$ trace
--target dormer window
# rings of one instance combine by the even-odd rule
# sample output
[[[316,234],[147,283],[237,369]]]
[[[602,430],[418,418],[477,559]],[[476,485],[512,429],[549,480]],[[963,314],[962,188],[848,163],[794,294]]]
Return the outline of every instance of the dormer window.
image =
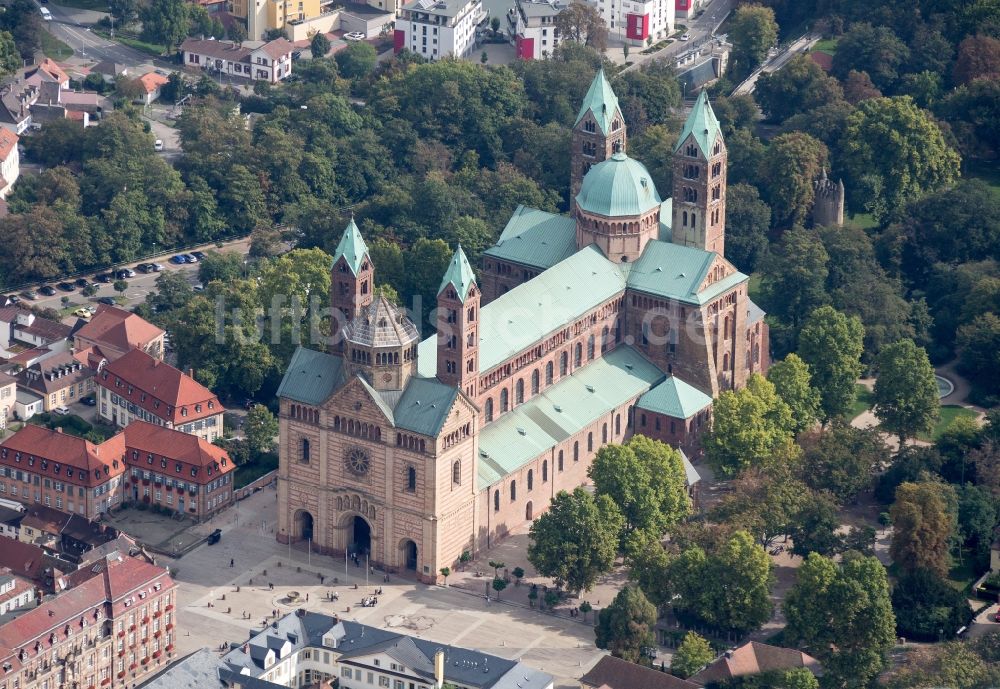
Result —
[[[191,471],[191,476],[196,478],[197,470],[196,468],[192,468]]]
[[[196,413],[200,413],[202,409],[200,404],[196,404],[195,407],[195,411]]]
[[[188,416],[186,407],[181,409],[181,416],[186,418],[187,414]]]
[[[178,462],[175,466],[175,470],[178,474],[179,473],[182,471],[182,464]]]
[[[209,401],[208,404],[208,408],[209,410],[214,409],[214,403],[213,401]]]
[[[132,453],[132,458],[133,460],[137,460],[138,455],[138,451],[137,450],[133,450]]]

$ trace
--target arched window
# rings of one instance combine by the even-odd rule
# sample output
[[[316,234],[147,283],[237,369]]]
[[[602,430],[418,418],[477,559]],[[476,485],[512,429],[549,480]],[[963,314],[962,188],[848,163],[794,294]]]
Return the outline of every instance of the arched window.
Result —
[[[727,315],[724,320],[724,324],[723,335],[724,337],[728,337],[730,332],[730,317]]]
[[[579,459],[579,442],[575,440],[573,448],[573,459],[576,463]]]
[[[545,459],[542,466],[542,478],[543,482],[548,482],[548,463]]]
[[[536,395],[539,393],[540,381],[539,371],[536,369],[532,372],[531,381],[531,394]]]
[[[407,468],[407,490],[410,492],[415,492],[416,488],[416,469],[412,466]]]
[[[618,436],[621,434],[621,415],[617,413],[615,423],[615,435]]]
[[[583,351],[583,347],[582,343],[577,342],[575,349],[575,367],[579,367],[582,365]]]
[[[566,376],[568,372],[569,357],[567,352],[563,351],[561,355],[560,360],[560,373],[561,377]]]
[[[684,211],[682,215],[682,226],[686,226],[688,222],[688,215],[687,211]]]
[[[602,331],[601,351],[604,353],[608,350],[609,342],[609,329],[606,325]]]
[[[515,390],[515,404],[522,404],[524,401],[524,383],[523,379],[519,379],[516,383]]]
[[[511,502],[516,501],[516,481],[512,480],[510,484],[510,498]]]
[[[723,369],[724,371],[728,371],[730,367],[730,358],[728,353],[724,353],[723,364]]]
[[[456,460],[453,464],[453,482],[456,486],[461,484],[461,462]]]
[[[530,491],[533,489],[533,470],[529,470],[527,476],[527,490]]]
[[[509,397],[507,389],[502,389],[500,393],[500,414],[507,412],[509,407]]]
[[[553,381],[553,364],[551,361],[546,364],[546,384],[551,385]]]
[[[605,422],[602,427],[602,444],[607,444],[608,440],[608,426]]]
[[[300,461],[303,463],[310,463],[310,441],[306,438],[302,438],[301,443],[301,456]]]
[[[561,449],[558,454],[557,463],[558,461],[557,468],[560,473],[564,470],[564,454]]]
[[[595,338],[593,334],[591,334],[588,339],[587,352],[587,356],[588,360],[593,360],[595,356]]]
[[[485,418],[486,422],[491,422],[493,419],[493,401],[491,398],[486,400],[485,407]]]
[[[500,507],[500,497],[499,490],[494,490],[494,511],[499,511]]]
[[[588,453],[593,451],[593,433],[589,431],[587,441],[587,449]]]

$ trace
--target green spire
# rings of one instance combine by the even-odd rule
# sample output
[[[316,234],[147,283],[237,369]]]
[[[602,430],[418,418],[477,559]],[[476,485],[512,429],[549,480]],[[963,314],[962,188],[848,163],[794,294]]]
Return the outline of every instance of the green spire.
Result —
[[[611,87],[602,67],[595,77],[585,97],[574,126],[578,125],[588,111],[592,112],[604,135],[608,134],[613,116],[619,108],[618,100]]]
[[[352,217],[336,249],[333,259],[334,266],[342,256],[356,277],[360,269],[364,256],[369,252],[352,215]]]
[[[450,262],[438,291],[438,295],[450,284],[454,287],[461,301],[464,302],[468,293],[469,288],[475,281],[475,276],[473,271],[463,250],[459,244],[457,249]]]
[[[689,136],[693,135],[705,158],[711,157],[711,152],[717,139],[721,137],[720,125],[708,100],[707,92],[703,89],[699,95],[693,109],[686,122],[675,147],[674,152],[678,151]]]

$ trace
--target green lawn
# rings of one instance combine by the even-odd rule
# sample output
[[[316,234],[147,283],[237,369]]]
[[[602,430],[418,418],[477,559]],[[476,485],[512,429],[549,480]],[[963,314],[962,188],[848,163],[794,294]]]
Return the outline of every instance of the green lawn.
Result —
[[[971,586],[977,578],[977,573],[973,567],[974,558],[971,551],[967,549],[963,549],[961,564],[956,559],[949,573],[947,579],[948,583],[957,590],[971,592]]]
[[[943,405],[940,410],[940,419],[931,432],[932,433],[918,436],[920,440],[931,441],[936,440],[951,423],[957,418],[961,417],[976,418],[976,412],[956,405]]]
[[[849,216],[849,222],[854,225],[862,229],[869,229],[876,228],[880,225],[871,214],[863,213],[853,215]]]
[[[65,60],[72,56],[74,51],[66,44],[47,31],[41,32],[41,49],[44,54],[50,58],[57,61]]]
[[[834,55],[837,49],[838,39],[823,39],[816,43],[813,48],[814,51],[818,51],[826,53],[830,55]]]
[[[59,0],[53,4],[60,6],[81,9],[108,12],[109,8],[109,3],[105,0]]]
[[[850,418],[852,419],[871,408],[874,402],[873,397],[873,393],[866,387],[860,384],[856,384],[856,398],[851,411]]]
[[[103,37],[120,43],[159,58],[167,52],[167,47],[163,45],[150,43],[141,40],[135,37],[124,36],[117,32],[112,40],[111,36],[107,30],[94,28],[93,32]]]

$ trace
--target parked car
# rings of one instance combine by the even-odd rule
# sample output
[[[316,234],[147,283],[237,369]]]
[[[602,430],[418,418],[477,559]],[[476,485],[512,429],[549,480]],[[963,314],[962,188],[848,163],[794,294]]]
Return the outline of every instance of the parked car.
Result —
[[[58,283],[57,287],[61,290],[65,292],[73,292],[76,288],[74,284],[65,281]]]
[[[86,279],[81,277],[75,280],[74,283],[77,287],[83,288],[89,286],[90,282]]]
[[[366,34],[362,32],[349,32],[344,35],[344,40],[349,41],[360,41],[365,40]]]
[[[25,299],[32,300],[37,299],[38,295],[34,290],[28,290],[21,293],[19,295]]]
[[[53,413],[60,415],[68,415],[70,412],[69,408],[64,406],[60,406],[53,409]]]
[[[21,302],[21,298],[17,295],[12,295],[5,297],[6,301],[10,303],[15,305]],[[0,299],[0,303],[2,303],[4,299]]]
[[[164,149],[164,144],[162,140],[160,139],[156,139],[154,143],[154,151],[158,152],[162,152]]]
[[[48,296],[52,296],[56,294],[56,290],[50,285],[46,285],[41,287],[38,291],[43,295]]]
[[[96,400],[94,396],[88,396],[81,399],[80,402],[85,405],[92,407],[97,405]]]
[[[135,277],[136,275],[135,270],[125,268],[120,270],[115,273],[115,277],[118,279],[126,279]]]
[[[188,262],[186,256],[183,254],[179,254],[169,258],[170,262],[178,265],[182,264],[186,264]]]
[[[684,33],[680,38],[680,40],[685,41],[689,41],[690,39],[690,34],[688,33]]]
[[[115,306],[116,304],[114,297],[106,296],[98,299],[98,303]]]
[[[157,263],[153,263],[149,264],[152,272],[161,272],[164,268],[165,267],[161,264]]]
[[[213,532],[211,532],[207,538],[207,545],[213,545],[218,542],[221,538],[222,533],[221,529],[216,528]]]
[[[84,319],[88,319],[92,317],[94,313],[90,308],[86,307],[82,307],[74,311],[74,315]]]
[[[95,280],[100,283],[109,283],[114,280],[114,276],[111,272],[106,272],[95,275]]]
[[[184,255],[187,263],[196,263],[200,260],[197,257],[192,254],[189,253]]]
[[[206,254],[204,252],[198,251],[193,251],[189,254],[198,260],[202,261],[206,258]]]
[[[53,17],[50,11],[45,7],[40,8],[40,13],[44,21],[52,21]]]
[[[148,263],[142,263],[137,265],[135,269],[139,272],[143,273],[147,273],[151,272],[152,268],[151,269],[152,264]]]

